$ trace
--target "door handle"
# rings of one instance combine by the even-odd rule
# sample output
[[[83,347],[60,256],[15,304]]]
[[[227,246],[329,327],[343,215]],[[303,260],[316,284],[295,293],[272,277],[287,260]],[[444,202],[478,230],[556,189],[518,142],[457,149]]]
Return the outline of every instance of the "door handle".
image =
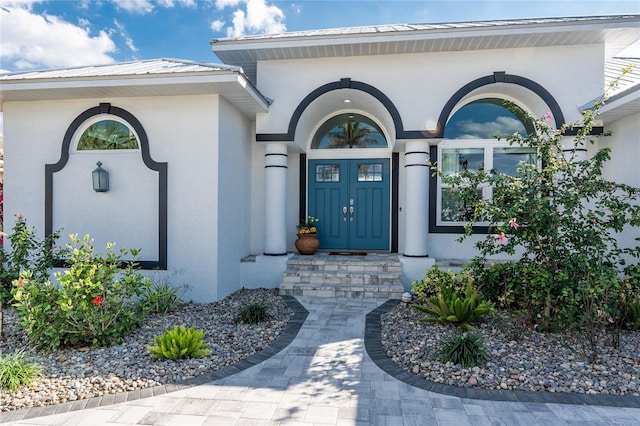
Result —
[[[343,214],[343,221],[347,222],[346,221],[347,207],[345,206],[344,205],[342,210]]]
[[[352,206],[351,205],[349,209],[350,215],[350,219],[351,223],[353,221],[354,207]]]

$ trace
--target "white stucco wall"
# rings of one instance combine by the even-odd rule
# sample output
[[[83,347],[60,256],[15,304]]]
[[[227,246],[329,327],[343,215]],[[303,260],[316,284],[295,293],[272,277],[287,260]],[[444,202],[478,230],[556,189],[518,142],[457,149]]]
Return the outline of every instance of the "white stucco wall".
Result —
[[[130,152],[106,151],[86,151],[78,153],[71,153],[65,167],[53,175],[53,229],[61,229],[63,237],[73,233],[82,236],[86,234],[93,236],[96,248],[103,249],[107,242],[117,242],[116,250],[120,247],[141,249],[144,260],[157,258],[158,236],[158,173],[147,168],[143,163],[140,150]],[[91,173],[96,167],[96,161],[103,162],[103,167],[109,174],[110,191],[102,193],[95,192],[92,187]]]
[[[602,66],[603,50],[601,45],[533,48],[417,54],[380,55],[294,60],[264,61],[258,63],[258,88],[275,99],[268,114],[257,117],[257,133],[285,133],[294,110],[311,91],[327,83],[349,78],[374,86],[388,96],[400,112],[406,130],[422,130],[430,127],[426,123],[436,123],[442,109],[445,104],[457,90],[473,80],[501,71],[530,79],[540,84],[550,92],[561,106],[568,122],[579,118],[577,107],[600,95],[602,91],[603,73]]]
[[[103,102],[125,109],[138,119],[148,135],[151,156],[156,162],[168,162],[168,272],[150,273],[158,279],[166,279],[176,284],[188,283],[190,290],[184,298],[204,302],[218,299],[218,174],[219,98],[215,95],[101,99],[34,102],[8,102],[4,103],[5,169],[5,217],[11,220],[15,214],[22,213],[42,237],[44,230],[44,165],[58,162],[63,137],[70,123],[82,112]],[[62,203],[64,214],[95,214],[101,208],[106,208],[108,218],[101,217],[86,228],[76,230],[70,222],[65,223],[65,233],[90,231],[95,241],[115,241],[119,247],[143,247],[142,258],[157,260],[157,253],[148,254],[156,234],[149,238],[149,228],[155,226],[155,218],[146,223],[143,218],[158,202],[157,186],[134,201],[130,187],[145,191],[154,185],[155,176],[135,166],[129,170],[129,163],[135,160],[127,154],[116,164],[117,154],[107,161],[100,159],[109,170],[112,190],[105,194],[95,194],[91,189],[90,172],[96,165],[87,170],[79,161],[77,171],[81,175],[74,179],[75,159],[70,158],[69,169],[54,179],[54,186],[73,185],[60,199],[54,192],[55,221],[64,221],[56,207]],[[100,195],[106,195],[95,208],[87,207],[89,200]],[[130,222],[126,230],[121,229],[123,218]],[[127,190],[125,194],[119,193],[123,183]],[[92,154],[88,154],[86,162],[93,162]],[[120,238],[128,243],[122,244]]]
[[[240,275],[241,259],[250,253],[250,241],[251,235],[249,227],[251,204],[251,146],[254,139],[252,132],[252,123],[223,98],[220,98],[220,123],[225,123],[219,127],[219,153],[220,159],[217,170],[217,178],[219,183],[217,204],[218,214],[218,248],[217,257],[218,269],[217,273],[218,291],[218,298],[224,297],[242,286]]]
[[[611,150],[611,160],[605,163],[603,174],[604,178],[612,181],[627,184],[636,187],[640,187],[640,168],[638,165],[640,158],[640,114],[636,113],[606,126],[605,130],[611,130],[611,136],[599,139],[599,148],[609,147]],[[640,237],[640,229],[630,227],[617,237],[619,245],[623,247],[634,247],[638,245],[636,238]]]
[[[400,113],[405,130],[418,130],[433,129],[446,102],[462,87],[473,80],[500,72],[527,78],[539,84],[551,94],[559,105],[567,122],[579,120],[579,107],[602,93],[603,71],[603,47],[598,45],[557,47],[414,54],[408,54],[296,60],[263,61],[258,63],[258,88],[275,99],[268,114],[257,116],[256,133],[286,133],[292,115],[295,109],[308,94],[324,84],[346,78],[368,84],[382,91],[393,103]],[[428,235],[429,256],[438,259],[469,259],[476,255],[474,244],[481,236],[473,236],[461,243],[456,241],[459,235],[438,233]],[[549,110],[534,93],[512,84],[495,84],[480,89],[484,96],[509,97],[537,116],[541,116]],[[399,206],[403,207],[405,196],[404,143],[400,142],[393,150],[400,153],[399,188]],[[294,212],[293,218],[298,211],[298,191],[288,187],[288,212]],[[404,252],[405,216],[399,211],[399,253]],[[313,103],[300,120],[304,129],[312,127],[307,121],[310,115],[321,117]],[[298,181],[298,167],[289,156],[289,185]],[[309,136],[298,131],[291,150],[306,146]],[[395,129],[390,128],[388,117],[379,116],[380,121],[389,133],[394,144]],[[348,108],[340,97],[335,97],[335,112]],[[370,113],[380,115],[375,101],[369,105]],[[429,142],[433,144],[439,142],[434,139]],[[329,104],[322,99],[325,108]]]

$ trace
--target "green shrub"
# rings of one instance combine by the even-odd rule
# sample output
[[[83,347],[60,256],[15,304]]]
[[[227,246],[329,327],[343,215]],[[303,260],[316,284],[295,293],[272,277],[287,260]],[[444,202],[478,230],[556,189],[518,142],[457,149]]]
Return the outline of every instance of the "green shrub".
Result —
[[[428,322],[451,323],[466,329],[474,329],[470,324],[488,313],[492,312],[494,307],[492,302],[486,301],[479,295],[477,290],[469,283],[466,288],[463,298],[457,294],[449,287],[443,287],[438,294],[425,302],[427,306],[415,305],[413,307],[433,317],[421,318],[420,321]]]
[[[160,314],[165,314],[170,312],[177,308],[183,302],[178,295],[179,287],[175,287],[167,282],[155,282],[147,289],[146,289],[140,301],[140,305],[143,311]]]
[[[258,324],[265,321],[270,318],[270,314],[268,312],[268,307],[262,303],[256,302],[242,307],[236,317],[236,323]]]
[[[442,341],[439,351],[442,363],[451,362],[455,364],[459,364],[464,368],[479,365],[486,359],[486,351],[483,343],[482,338],[479,334],[472,332],[465,332],[463,333],[457,333],[453,336]]]
[[[0,282],[0,301],[9,302],[11,297],[12,282],[19,278],[21,272],[30,271],[39,280],[45,280],[49,278],[50,271],[54,264],[54,260],[61,255],[55,246],[55,242],[59,237],[59,230],[41,240],[36,237],[36,229],[28,226],[25,218],[21,215],[17,215],[14,227],[6,238],[10,245],[12,250],[5,250],[4,246],[0,245]]]
[[[434,265],[430,269],[426,271],[425,276],[422,280],[416,280],[412,281],[411,291],[416,295],[417,299],[420,303],[425,303],[432,297],[436,296],[442,288],[446,287],[451,288],[456,292],[463,292],[468,282],[470,282],[470,276],[466,271],[461,273],[457,274],[449,270],[445,272],[439,269],[438,265]]]
[[[619,303],[620,309],[621,325],[627,328],[640,330],[640,265],[629,265],[625,271],[625,276],[620,285],[620,299]]]
[[[627,302],[625,306],[626,310],[626,314],[624,324],[625,327],[636,330],[640,330],[640,296],[635,296],[635,298]]]
[[[530,297],[528,293],[529,283],[531,279],[535,274],[535,269],[531,268],[524,262],[507,262],[488,265],[473,263],[469,266],[470,273],[476,278],[475,284],[479,289],[484,298],[494,303],[501,308],[512,309],[522,309],[528,306],[528,301]]]
[[[33,379],[42,373],[42,368],[36,363],[31,360],[24,351],[20,350],[10,354],[0,355],[0,388],[12,392],[22,386],[28,385]]]
[[[40,348],[51,349],[63,346],[107,345],[115,341],[119,341],[140,323],[143,317],[141,310],[136,302],[151,284],[150,280],[141,275],[135,268],[135,259],[140,251],[122,249],[117,254],[113,249],[113,244],[107,243],[106,254],[94,253],[93,242],[86,235],[82,241],[72,234],[72,244],[66,245],[71,256],[68,260],[69,269],[62,274],[56,273],[57,285],[37,277],[31,272],[23,272],[18,280],[15,280],[12,292],[15,302],[14,306],[22,327],[27,333],[31,342]],[[122,257],[132,254],[134,260],[123,264]]]
[[[173,330],[167,331],[161,336],[154,336],[155,346],[146,346],[152,355],[157,358],[176,360],[188,357],[193,358],[205,356],[212,352],[206,348],[206,343],[203,338],[204,334],[202,331],[196,329],[192,326],[186,330],[184,326],[175,326]]]

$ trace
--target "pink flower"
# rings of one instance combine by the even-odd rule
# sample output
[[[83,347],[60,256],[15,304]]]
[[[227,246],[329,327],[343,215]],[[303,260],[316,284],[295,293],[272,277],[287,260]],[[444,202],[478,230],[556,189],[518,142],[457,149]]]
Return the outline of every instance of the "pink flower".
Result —
[[[590,222],[595,225],[597,222],[598,221],[594,218],[593,218],[589,220],[591,221]]]
[[[103,300],[103,299],[101,295],[99,295],[92,299],[92,304],[93,302],[96,306],[100,306],[102,304]]]
[[[617,189],[618,188],[614,185],[612,185],[610,189],[612,192],[616,191]]]
[[[608,320],[609,323],[613,324],[615,322],[613,318],[611,317],[609,317]]]
[[[549,112],[547,112],[544,116],[544,120],[547,121],[551,121],[553,119],[553,115]]]
[[[508,240],[503,231],[499,234],[494,234],[493,236],[497,241],[500,244],[505,244]]]
[[[516,230],[518,229],[520,225],[516,222],[516,218],[511,218],[508,223],[510,227],[514,228]]]
[[[597,310],[597,315],[600,317],[606,317],[606,312],[605,312],[601,310]]]

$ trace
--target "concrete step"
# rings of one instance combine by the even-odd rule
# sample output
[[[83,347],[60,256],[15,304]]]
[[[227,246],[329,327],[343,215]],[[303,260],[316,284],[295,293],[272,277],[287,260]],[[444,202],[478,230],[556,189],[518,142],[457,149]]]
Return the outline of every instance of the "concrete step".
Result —
[[[356,256],[340,255],[335,256],[325,253],[317,253],[312,256],[293,256],[287,263],[287,268],[283,275],[280,290],[282,294],[297,296],[373,298],[400,298],[404,290],[402,284],[402,267],[397,255],[376,253]]]

